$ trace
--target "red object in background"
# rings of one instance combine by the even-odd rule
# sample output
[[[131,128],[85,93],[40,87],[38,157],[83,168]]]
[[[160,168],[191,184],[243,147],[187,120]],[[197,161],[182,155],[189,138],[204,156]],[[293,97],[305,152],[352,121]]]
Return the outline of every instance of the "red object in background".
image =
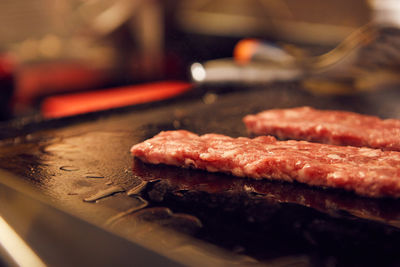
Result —
[[[53,118],[62,117],[86,113],[120,107],[137,104],[166,99],[184,92],[190,89],[192,85],[189,83],[177,81],[165,81],[140,85],[136,85],[125,87],[115,88],[104,90],[70,94],[66,95],[48,97],[42,102],[41,111],[44,118]]]
[[[16,73],[16,84],[13,99],[14,112],[18,115],[24,114],[28,110],[32,109],[40,97],[48,95],[71,92],[72,91],[80,91],[95,88],[100,86],[110,78],[106,70],[98,69],[91,67],[89,63],[74,61],[54,61],[50,62],[42,62],[34,64],[27,64],[19,67]]]
[[[15,60],[12,56],[5,54],[0,54],[0,121],[9,119],[11,116],[11,107],[10,102],[14,89],[14,80],[15,64],[16,66]]]

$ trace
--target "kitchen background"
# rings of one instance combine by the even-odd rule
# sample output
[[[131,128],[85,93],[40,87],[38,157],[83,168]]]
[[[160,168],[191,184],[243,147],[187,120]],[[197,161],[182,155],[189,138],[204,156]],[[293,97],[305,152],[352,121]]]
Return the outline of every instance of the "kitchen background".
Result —
[[[40,109],[42,103],[50,96],[165,80],[190,80],[189,69],[192,62],[202,62],[212,59],[231,57],[236,44],[244,38],[257,38],[290,48],[295,54],[299,46],[314,54],[322,53],[330,50],[356,29],[372,20],[387,19],[397,7],[395,1],[333,0],[328,1],[310,0],[197,0],[186,1],[170,0],[40,0],[33,1],[16,0],[2,0],[0,4],[0,77],[1,120],[6,120],[30,116],[42,115]]]

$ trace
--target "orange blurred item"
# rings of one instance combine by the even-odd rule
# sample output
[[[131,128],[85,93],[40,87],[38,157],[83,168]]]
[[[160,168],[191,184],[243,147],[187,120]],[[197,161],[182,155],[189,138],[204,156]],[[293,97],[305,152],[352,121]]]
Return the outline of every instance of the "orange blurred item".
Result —
[[[41,113],[44,118],[55,118],[75,115],[114,108],[160,100],[167,99],[182,93],[190,89],[192,85],[189,83],[178,81],[165,81],[146,84],[129,86],[82,93],[76,93],[64,95],[47,97],[42,103],[41,108]]]
[[[12,100],[13,111],[15,115],[20,116],[30,112],[42,97],[62,93],[68,93],[86,90],[93,88],[99,88],[104,84],[111,79],[109,70],[93,67],[89,63],[75,60],[69,60],[61,61],[40,62],[27,64],[20,64],[15,73],[15,88]]]
[[[256,52],[260,45],[260,41],[259,41],[255,39],[247,38],[249,39],[244,39],[239,41],[236,45],[233,52],[234,58],[237,63],[242,64],[246,64],[250,62],[253,56]]]

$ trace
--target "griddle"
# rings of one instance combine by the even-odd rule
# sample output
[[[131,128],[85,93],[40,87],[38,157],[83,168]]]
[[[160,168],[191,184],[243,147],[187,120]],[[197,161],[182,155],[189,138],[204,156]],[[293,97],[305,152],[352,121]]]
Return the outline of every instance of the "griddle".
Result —
[[[81,220],[98,229],[146,249],[152,253],[176,264],[218,266],[236,265],[305,266],[395,266],[400,264],[400,256],[397,252],[400,241],[400,201],[395,199],[370,199],[339,190],[315,188],[305,185],[235,178],[229,175],[146,164],[132,158],[129,152],[130,147],[164,130],[185,129],[200,134],[215,132],[235,137],[248,135],[241,120],[244,115],[272,108],[284,108],[308,105],[317,108],[346,110],[388,118],[400,118],[400,91],[395,89],[359,93],[343,96],[311,94],[296,83],[276,83],[256,86],[211,85],[195,86],[191,92],[171,100],[49,121],[40,120],[10,124],[1,127],[0,168],[9,172],[13,180],[20,182],[46,205],[77,220]],[[127,265],[135,263],[134,252]],[[54,257],[48,263],[59,263]],[[71,240],[67,247],[73,247],[75,243]],[[8,186],[17,190],[22,186]],[[68,257],[63,263],[68,266]]]

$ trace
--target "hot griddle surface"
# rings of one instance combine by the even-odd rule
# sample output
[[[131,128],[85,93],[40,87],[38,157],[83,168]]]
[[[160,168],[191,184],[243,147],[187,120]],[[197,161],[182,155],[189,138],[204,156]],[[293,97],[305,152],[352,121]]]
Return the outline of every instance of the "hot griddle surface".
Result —
[[[225,88],[195,88],[197,96],[159,105],[152,105],[123,112],[102,115],[92,120],[76,117],[74,122],[64,127],[32,132],[26,135],[3,140],[0,153],[0,167],[20,175],[43,194],[49,197],[77,216],[144,243],[151,230],[143,226],[150,222],[164,229],[175,229],[163,234],[159,241],[165,251],[180,251],[182,255],[212,255],[214,265],[239,263],[244,264],[266,263],[277,266],[292,264],[303,265],[394,265],[400,263],[397,247],[400,243],[400,201],[391,199],[379,200],[359,197],[347,192],[315,188],[302,185],[234,178],[230,176],[164,166],[147,165],[132,159],[129,150],[131,146],[153,136],[163,130],[184,129],[201,134],[212,132],[233,136],[248,136],[241,120],[244,115],[271,108],[281,108],[308,105],[316,108],[348,110],[385,117],[400,118],[399,91],[390,90],[347,96],[315,96],[302,90],[295,84],[278,84],[262,88],[250,88],[230,91]],[[135,187],[138,194],[126,194]],[[105,197],[94,200],[99,193],[104,193]],[[193,256],[183,263],[193,264]],[[183,238],[178,242],[173,237],[178,235]]]

